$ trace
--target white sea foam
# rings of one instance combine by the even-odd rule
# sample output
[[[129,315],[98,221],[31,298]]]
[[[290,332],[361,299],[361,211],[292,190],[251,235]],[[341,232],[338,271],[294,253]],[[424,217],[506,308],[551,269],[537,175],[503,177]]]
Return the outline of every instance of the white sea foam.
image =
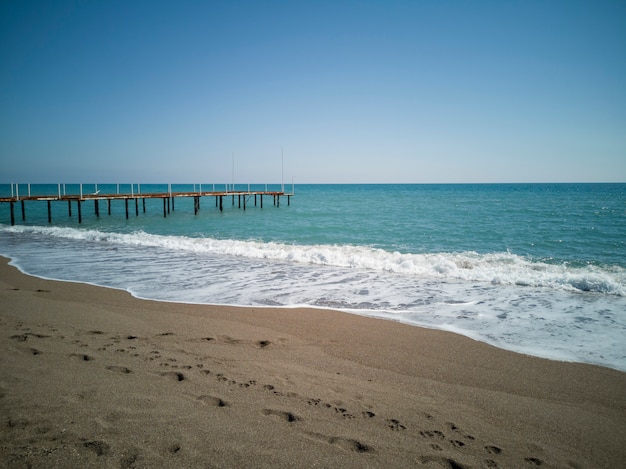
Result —
[[[616,266],[602,266],[591,264],[580,266],[572,266],[565,263],[550,263],[505,252],[499,253],[479,254],[475,252],[415,254],[392,252],[370,247],[343,245],[313,245],[309,246],[268,242],[158,235],[138,232],[128,234],[61,227],[17,226],[4,229],[8,232],[41,234],[50,237],[125,246],[161,248],[183,253],[210,254],[233,256],[246,259],[258,259],[389,273],[429,278],[487,282],[497,285],[511,285],[548,288],[560,290],[594,292],[626,296],[626,269]]]

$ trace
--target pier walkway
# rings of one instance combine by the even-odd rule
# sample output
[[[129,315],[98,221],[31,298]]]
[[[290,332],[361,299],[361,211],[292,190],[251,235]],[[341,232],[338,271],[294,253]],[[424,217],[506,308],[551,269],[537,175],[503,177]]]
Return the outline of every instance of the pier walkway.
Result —
[[[52,202],[67,202],[68,216],[72,217],[72,204],[76,206],[78,217],[78,223],[82,223],[82,216],[83,204],[92,201],[96,217],[100,217],[100,202],[106,201],[108,215],[111,215],[111,203],[115,200],[123,200],[125,204],[125,213],[127,220],[129,216],[129,202],[134,202],[134,215],[139,216],[139,201],[142,201],[142,210],[145,214],[146,208],[145,199],[163,199],[163,216],[167,217],[174,210],[176,198],[193,198],[194,215],[200,210],[200,198],[205,197],[215,197],[216,206],[223,212],[223,198],[231,196],[233,207],[237,198],[238,202],[238,208],[245,210],[249,200],[254,199],[254,207],[260,200],[260,207],[263,208],[263,196],[271,196],[274,206],[280,207],[280,197],[287,197],[287,204],[290,205],[290,199],[294,195],[293,188],[291,193],[285,193],[284,188],[279,191],[255,190],[238,190],[232,188],[221,191],[217,190],[203,191],[201,185],[192,191],[172,191],[170,184],[167,192],[162,192],[136,193],[132,184],[130,193],[119,193],[119,185],[117,193],[102,193],[97,189],[97,185],[88,185],[95,188],[94,193],[84,193],[80,184],[80,194],[69,194],[61,193],[61,185],[58,185],[58,190],[56,194],[42,195],[30,195],[30,184],[26,195],[19,195],[19,186],[11,187],[11,196],[0,197],[0,203],[10,203],[10,224],[15,226],[15,204],[20,203],[22,221],[26,221],[25,201],[47,201],[48,222],[52,224]]]

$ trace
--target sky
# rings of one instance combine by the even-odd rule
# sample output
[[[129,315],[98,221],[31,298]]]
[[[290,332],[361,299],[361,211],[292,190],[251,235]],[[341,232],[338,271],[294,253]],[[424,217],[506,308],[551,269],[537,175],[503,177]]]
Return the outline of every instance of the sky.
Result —
[[[244,1],[132,0],[70,1],[0,0],[0,183],[230,183],[259,183],[478,183],[519,182],[626,182],[626,4],[623,0],[485,1]]]

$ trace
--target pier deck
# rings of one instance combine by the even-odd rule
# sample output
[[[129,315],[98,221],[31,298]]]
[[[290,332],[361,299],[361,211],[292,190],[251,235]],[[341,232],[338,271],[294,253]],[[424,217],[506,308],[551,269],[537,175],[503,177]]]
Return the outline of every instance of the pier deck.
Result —
[[[15,194],[9,197],[0,197],[0,203],[10,203],[10,211],[11,225],[15,225],[15,210],[14,205],[19,202],[21,204],[22,220],[26,220],[24,201],[46,201],[48,205],[48,222],[52,224],[51,202],[67,201],[68,205],[68,215],[72,217],[72,202],[77,206],[78,216],[78,222],[82,224],[82,203],[93,200],[96,217],[100,216],[99,201],[106,201],[108,206],[108,215],[111,215],[111,200],[125,200],[125,206],[126,218],[129,218],[129,212],[128,201],[135,201],[135,215],[139,216],[139,200],[142,200],[143,212],[145,212],[145,199],[163,199],[163,216],[167,217],[170,212],[174,210],[174,202],[176,198],[194,198],[194,215],[200,210],[200,198],[205,197],[215,197],[216,205],[223,212],[223,197],[231,196],[234,204],[236,196],[238,200],[238,208],[246,209],[247,199],[254,196],[254,205],[257,206],[257,196],[260,200],[260,207],[263,208],[263,196],[272,196],[274,206],[280,206],[280,197],[287,197],[287,202],[290,206],[290,199],[295,194],[282,191],[254,190],[228,190],[218,191],[214,190],[208,191],[197,190],[192,191],[139,193],[100,193],[100,191],[84,194],[81,187],[81,194],[61,194],[60,188],[58,194],[40,195],[23,195]]]

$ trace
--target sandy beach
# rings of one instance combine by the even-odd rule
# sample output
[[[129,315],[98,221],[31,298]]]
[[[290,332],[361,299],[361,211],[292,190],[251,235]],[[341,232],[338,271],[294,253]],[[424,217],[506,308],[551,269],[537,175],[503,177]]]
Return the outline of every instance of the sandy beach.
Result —
[[[454,334],[326,310],[241,308],[155,302],[136,299],[125,292],[76,283],[49,281],[25,275],[0,258],[0,415],[0,465],[7,468],[98,467],[143,468],[166,467],[350,467],[515,468],[519,467],[622,468],[626,462],[626,373],[595,366],[551,361],[508,352]]]

